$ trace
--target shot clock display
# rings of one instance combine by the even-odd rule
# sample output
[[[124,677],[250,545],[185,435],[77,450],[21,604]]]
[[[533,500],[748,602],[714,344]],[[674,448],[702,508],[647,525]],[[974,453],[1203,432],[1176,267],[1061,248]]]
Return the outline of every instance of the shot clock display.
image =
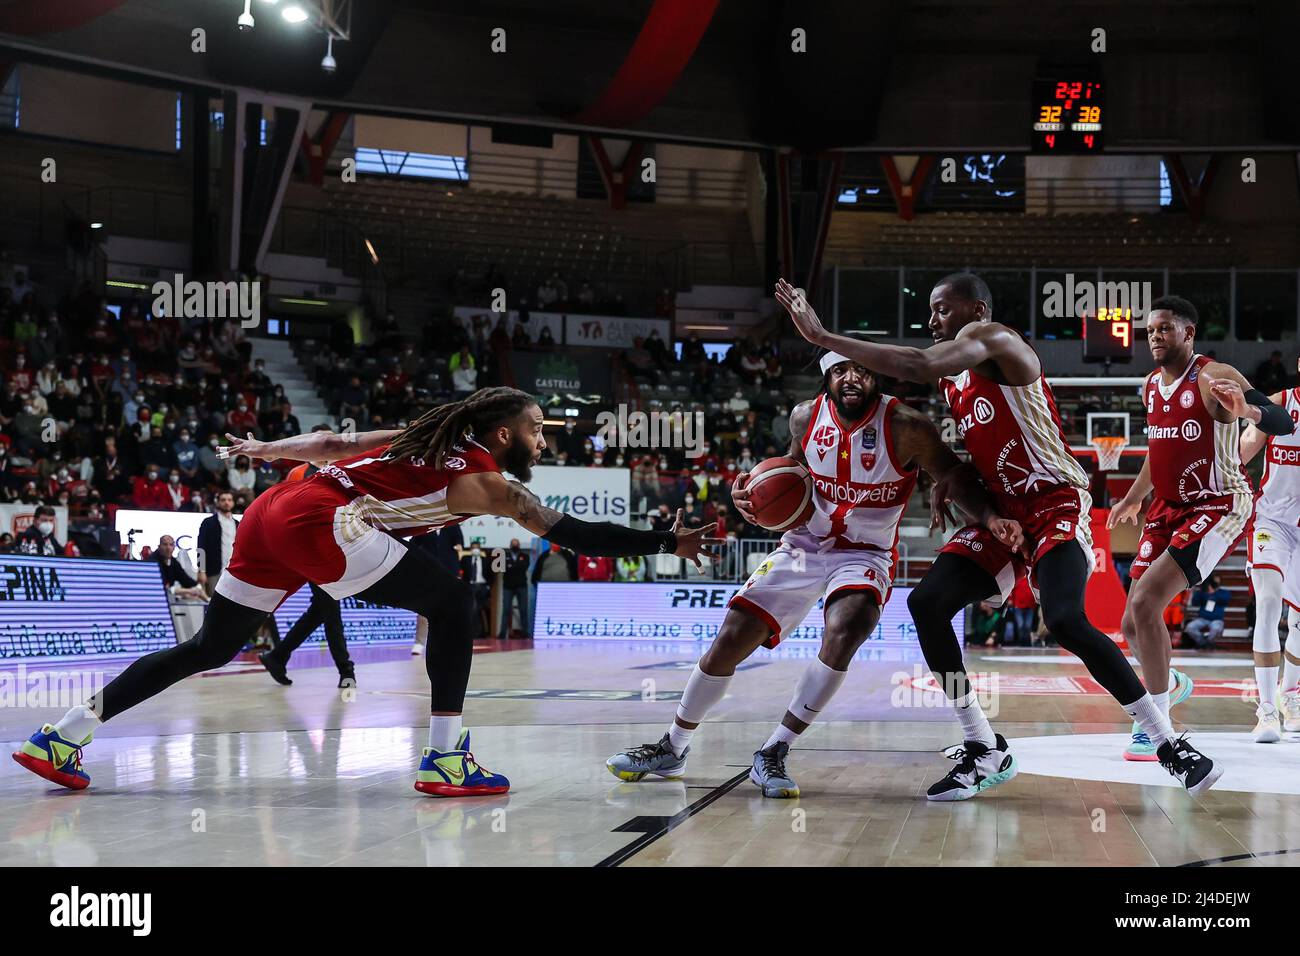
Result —
[[[1103,151],[1103,87],[1100,81],[1080,78],[1038,78],[1033,82],[1033,111],[1031,149],[1033,153],[1078,154],[1099,153]]]
[[[1124,362],[1131,361],[1134,353],[1134,324],[1131,308],[1106,308],[1083,318],[1084,361],[1101,361],[1110,360]]]

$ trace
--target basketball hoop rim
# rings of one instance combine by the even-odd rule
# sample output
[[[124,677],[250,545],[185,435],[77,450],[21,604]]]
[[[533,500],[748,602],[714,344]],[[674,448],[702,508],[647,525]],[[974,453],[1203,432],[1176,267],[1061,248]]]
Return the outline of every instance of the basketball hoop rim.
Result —
[[[1097,455],[1099,469],[1106,471],[1114,470],[1118,465],[1124,450],[1129,446],[1129,439],[1123,436],[1094,436],[1089,439],[1089,444],[1093,446]]]

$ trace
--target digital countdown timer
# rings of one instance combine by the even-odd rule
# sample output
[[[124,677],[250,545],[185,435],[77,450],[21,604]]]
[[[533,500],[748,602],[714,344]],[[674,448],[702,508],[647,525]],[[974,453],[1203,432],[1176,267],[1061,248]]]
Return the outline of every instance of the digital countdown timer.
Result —
[[[1131,361],[1134,353],[1134,324],[1131,308],[1109,308],[1100,310],[1094,315],[1085,316],[1083,320],[1084,361],[1101,361],[1108,360]]]
[[[1038,78],[1033,82],[1032,153],[1077,154],[1099,153],[1103,151],[1103,87],[1100,81],[1083,79]]]

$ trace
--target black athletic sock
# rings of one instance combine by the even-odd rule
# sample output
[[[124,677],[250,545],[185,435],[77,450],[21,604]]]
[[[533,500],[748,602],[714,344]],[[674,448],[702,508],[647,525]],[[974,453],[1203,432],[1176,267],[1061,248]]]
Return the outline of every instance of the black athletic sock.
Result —
[[[952,627],[952,618],[968,605],[996,596],[999,592],[996,579],[969,558],[951,553],[940,553],[908,599],[908,607],[917,630],[918,639],[927,665],[941,683],[949,699],[958,700],[970,693],[960,642]]]

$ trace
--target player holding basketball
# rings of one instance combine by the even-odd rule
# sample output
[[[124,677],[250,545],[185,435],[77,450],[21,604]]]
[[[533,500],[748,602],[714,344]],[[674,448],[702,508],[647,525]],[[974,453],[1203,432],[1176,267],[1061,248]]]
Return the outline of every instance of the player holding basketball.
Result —
[[[344,435],[321,431],[267,443],[235,439],[227,452],[256,458],[330,462],[305,481],[280,483],[257,498],[243,516],[230,564],[222,575],[198,634],[191,640],[137,660],[90,701],[34,734],[13,757],[26,769],[68,788],[82,789],[90,784],[79,755],[99,725],[188,676],[229,663],[281,601],[310,581],[338,600],[353,594],[374,603],[408,609],[442,625],[430,633],[426,664],[433,690],[429,737],[417,775],[416,790],[441,797],[505,793],[509,781],[476,763],[460,720],[478,622],[472,589],[419,548],[408,548],[398,537],[421,534],[477,514],[510,517],[534,533],[584,554],[618,556],[671,552],[699,563],[709,526],[687,531],[677,522],[672,531],[656,532],[578,520],[545,507],[524,485],[545,446],[542,411],[531,396],[514,388],[484,388],[463,400],[432,408],[404,429]]]
[[[823,393],[796,406],[791,413],[789,456],[804,464],[812,475],[814,511],[807,522],[784,532],[780,546],[768,556],[731,599],[720,633],[692,671],[671,726],[659,741],[613,755],[605,765],[618,778],[635,782],[649,774],[676,780],[684,774],[691,739],[709,711],[724,698],[737,666],[762,645],[772,647],[801,623],[820,598],[824,603],[824,631],[819,653],[802,676],[781,723],[754,756],[749,777],[767,797],[797,797],[800,789],[785,767],[790,746],[828,704],[843,681],[854,653],[875,629],[893,582],[899,524],[921,468],[936,480],[951,476],[961,465],[928,418],[880,391],[874,375],[841,353],[822,355]],[[1020,545],[1019,525],[996,516],[984,487],[969,474],[952,485],[957,502],[1014,549]],[[748,489],[749,473],[738,475],[732,495],[739,512],[756,524]],[[1013,764],[1002,770],[1007,779],[1016,772]]]
[[[1137,479],[1123,499],[1112,507],[1110,525],[1131,519],[1136,525],[1144,497],[1154,489],[1155,495],[1130,573],[1132,580],[1122,626],[1149,679],[1168,665],[1172,648],[1162,618],[1163,608],[1181,591],[1202,581],[1235,545],[1252,518],[1254,497],[1240,461],[1238,419],[1245,419],[1266,436],[1291,436],[1295,426],[1287,408],[1276,404],[1252,386],[1236,369],[1194,353],[1198,314],[1191,302],[1177,296],[1166,296],[1153,302],[1147,317],[1148,344],[1157,367],[1144,386],[1147,420],[1148,454]],[[1271,610],[1274,637],[1262,647],[1258,623],[1256,631],[1256,650],[1269,649],[1274,654],[1272,667],[1256,668],[1269,674],[1271,703],[1266,711],[1262,695],[1256,737],[1267,737],[1276,724],[1276,666],[1278,610]],[[1267,543],[1270,528],[1276,526],[1274,502],[1284,511],[1289,507],[1278,498],[1269,501],[1262,528]]]
[[[1269,743],[1281,740],[1281,731],[1300,732],[1300,527],[1300,433],[1279,436],[1267,435],[1252,423],[1241,436],[1240,453],[1243,464],[1249,463],[1261,449],[1265,450],[1264,473],[1256,500],[1253,528],[1248,538],[1250,571],[1256,603],[1256,619],[1253,636],[1256,681],[1261,695],[1253,735],[1256,742]],[[1268,396],[1271,402],[1285,408],[1293,422],[1300,421],[1300,389],[1294,388]],[[1278,630],[1284,603],[1289,610],[1284,666]],[[1278,702],[1278,668],[1283,667],[1281,706]]]
[[[932,347],[925,349],[860,341],[827,332],[801,292],[781,279],[775,293],[807,341],[840,352],[881,374],[919,383],[938,382],[949,403],[974,468],[992,492],[999,513],[1017,520],[1024,530],[1027,561],[982,527],[965,527],[945,545],[908,601],[925,659],[954,704],[965,742],[954,755],[959,764],[927,792],[931,800],[965,800],[1002,781],[1000,774],[1011,758],[1005,739],[993,731],[970,686],[951,619],[959,610],[976,601],[1006,600],[1025,563],[1048,628],[1059,644],[1080,658],[1091,674],[1158,745],[1159,762],[1193,794],[1209,788],[1222,772],[1183,738],[1176,738],[1167,716],[1157,705],[1113,641],[1091,624],[1085,613],[1085,586],[1094,566],[1087,476],[1070,453],[1038,355],[1017,331],[993,321],[992,296],[985,281],[972,273],[957,273],[940,280],[930,293]],[[948,493],[943,481],[935,486],[931,507],[942,515]]]

